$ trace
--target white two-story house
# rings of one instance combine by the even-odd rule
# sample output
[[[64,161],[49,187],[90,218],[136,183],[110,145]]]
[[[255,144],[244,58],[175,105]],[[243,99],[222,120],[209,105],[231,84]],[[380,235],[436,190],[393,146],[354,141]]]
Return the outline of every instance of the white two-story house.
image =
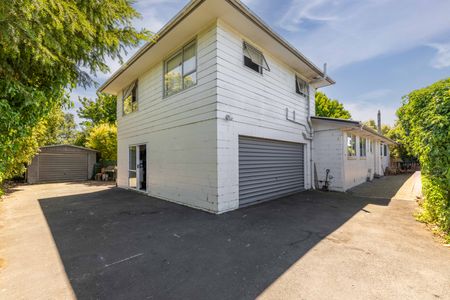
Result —
[[[238,0],[193,0],[158,32],[159,40],[144,46],[108,80],[100,87],[100,91],[118,96],[118,186],[138,190],[155,197],[216,213],[232,210],[250,204],[277,198],[313,187],[312,138],[312,123],[310,117],[314,115],[315,89],[333,84],[333,80],[275,32]]]

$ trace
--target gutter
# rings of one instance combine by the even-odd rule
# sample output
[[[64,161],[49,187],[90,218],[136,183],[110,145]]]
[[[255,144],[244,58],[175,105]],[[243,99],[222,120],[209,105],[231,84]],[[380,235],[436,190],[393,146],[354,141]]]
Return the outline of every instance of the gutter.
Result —
[[[362,130],[364,130],[381,138],[391,143],[396,144],[398,144],[396,142],[389,138],[379,133],[375,130],[363,124],[362,122],[358,121],[343,119],[332,118],[324,117],[320,117],[312,116],[311,119],[313,119],[321,121],[326,121],[331,122],[348,124],[354,128],[358,128]]]

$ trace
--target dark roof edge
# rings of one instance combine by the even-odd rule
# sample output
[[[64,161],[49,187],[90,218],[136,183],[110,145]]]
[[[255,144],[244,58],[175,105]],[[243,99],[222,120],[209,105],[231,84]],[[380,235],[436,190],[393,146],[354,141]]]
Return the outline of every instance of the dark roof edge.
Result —
[[[327,117],[313,116],[310,118],[314,119],[328,121],[330,121],[344,123],[356,125],[360,125],[361,123],[360,121],[356,121],[347,119],[333,118]]]
[[[100,151],[93,149],[80,146],[68,144],[56,144],[54,145],[49,145],[38,147],[41,148],[46,148],[59,147],[63,147],[63,146],[76,148],[89,151],[98,152]]]
[[[377,131],[370,127],[365,125],[361,122],[352,120],[335,118],[322,117],[316,116],[312,116],[311,119],[326,121],[335,122],[344,124],[348,125],[352,125],[366,131],[379,137],[391,143],[396,144],[398,144],[396,142],[389,138],[381,134]]]

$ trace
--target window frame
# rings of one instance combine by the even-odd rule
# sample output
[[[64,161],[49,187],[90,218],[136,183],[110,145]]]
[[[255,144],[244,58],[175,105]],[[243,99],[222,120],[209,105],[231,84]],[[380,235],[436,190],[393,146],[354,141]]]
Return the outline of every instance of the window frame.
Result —
[[[263,69],[270,72],[270,68],[264,55],[263,52],[244,40],[242,44],[243,66],[253,71],[262,75],[263,75]],[[257,53],[261,56],[262,60],[262,64],[260,65],[254,62],[249,52],[249,56],[245,55],[246,49],[246,48]],[[257,70],[246,64],[246,57],[252,63],[258,67],[258,70]],[[266,67],[263,66],[265,65]]]
[[[167,98],[175,95],[187,90],[196,86],[198,82],[197,73],[198,75],[198,42],[196,37],[179,48],[166,58],[163,61],[163,75],[162,73],[163,81],[163,98]],[[178,91],[171,94],[167,94],[166,78],[168,62],[181,53],[182,57],[181,58],[181,84],[182,88]],[[189,73],[184,74],[184,55],[185,49],[193,44],[195,44],[195,69]],[[194,73],[196,74],[196,79],[194,84],[185,88],[184,77],[190,75]]]
[[[121,100],[122,108],[122,116],[126,116],[131,114],[137,112],[139,108],[138,86],[138,80],[135,80],[124,89],[122,91],[122,102]],[[133,98],[134,95],[136,105],[134,110],[133,108],[130,112],[126,113],[125,110],[125,100],[130,96]]]
[[[388,149],[387,144],[385,144],[383,145],[384,151],[384,155],[383,156],[387,157],[387,147]]]
[[[359,137],[359,147],[360,153],[359,157],[362,158],[366,158],[367,156],[367,138],[363,137]],[[362,143],[363,139],[364,141],[364,143]],[[364,144],[364,147],[363,145]]]
[[[307,99],[309,98],[310,90],[309,83],[305,80],[300,77],[296,74],[295,75],[295,87],[296,93],[306,98]],[[305,93],[300,90],[299,84],[299,80],[305,83],[307,91]]]
[[[357,158],[358,153],[357,152],[356,139],[356,135],[351,133],[347,133],[347,143],[346,147],[347,151],[347,157],[348,159],[352,159]],[[351,149],[348,147],[350,147],[354,150],[354,154],[352,155],[349,150]],[[349,143],[349,139],[351,139],[351,145],[347,144]]]

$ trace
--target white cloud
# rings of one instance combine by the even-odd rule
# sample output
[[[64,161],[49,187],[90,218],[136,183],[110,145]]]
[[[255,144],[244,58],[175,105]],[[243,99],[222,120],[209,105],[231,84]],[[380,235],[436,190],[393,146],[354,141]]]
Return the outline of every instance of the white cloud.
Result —
[[[432,66],[439,69],[443,68],[450,67],[450,43],[445,43],[441,44],[437,43],[429,44],[429,46],[433,48],[437,51],[436,55],[432,61]]]
[[[371,119],[377,121],[377,113],[379,109],[381,112],[381,118],[382,124],[394,125],[396,119],[396,115],[395,115],[397,108],[395,104],[391,106],[387,106],[383,104],[370,103],[360,102],[345,102],[345,108],[350,111],[353,120],[362,121],[367,121]]]
[[[345,0],[292,0],[289,6],[277,25],[285,30],[295,33],[294,42],[305,54],[317,62],[329,61],[330,68],[335,69],[348,64],[373,58],[382,55],[397,53],[419,46],[433,43],[434,39],[450,33],[450,1],[438,0],[431,2],[427,0],[369,0],[365,1]]]

